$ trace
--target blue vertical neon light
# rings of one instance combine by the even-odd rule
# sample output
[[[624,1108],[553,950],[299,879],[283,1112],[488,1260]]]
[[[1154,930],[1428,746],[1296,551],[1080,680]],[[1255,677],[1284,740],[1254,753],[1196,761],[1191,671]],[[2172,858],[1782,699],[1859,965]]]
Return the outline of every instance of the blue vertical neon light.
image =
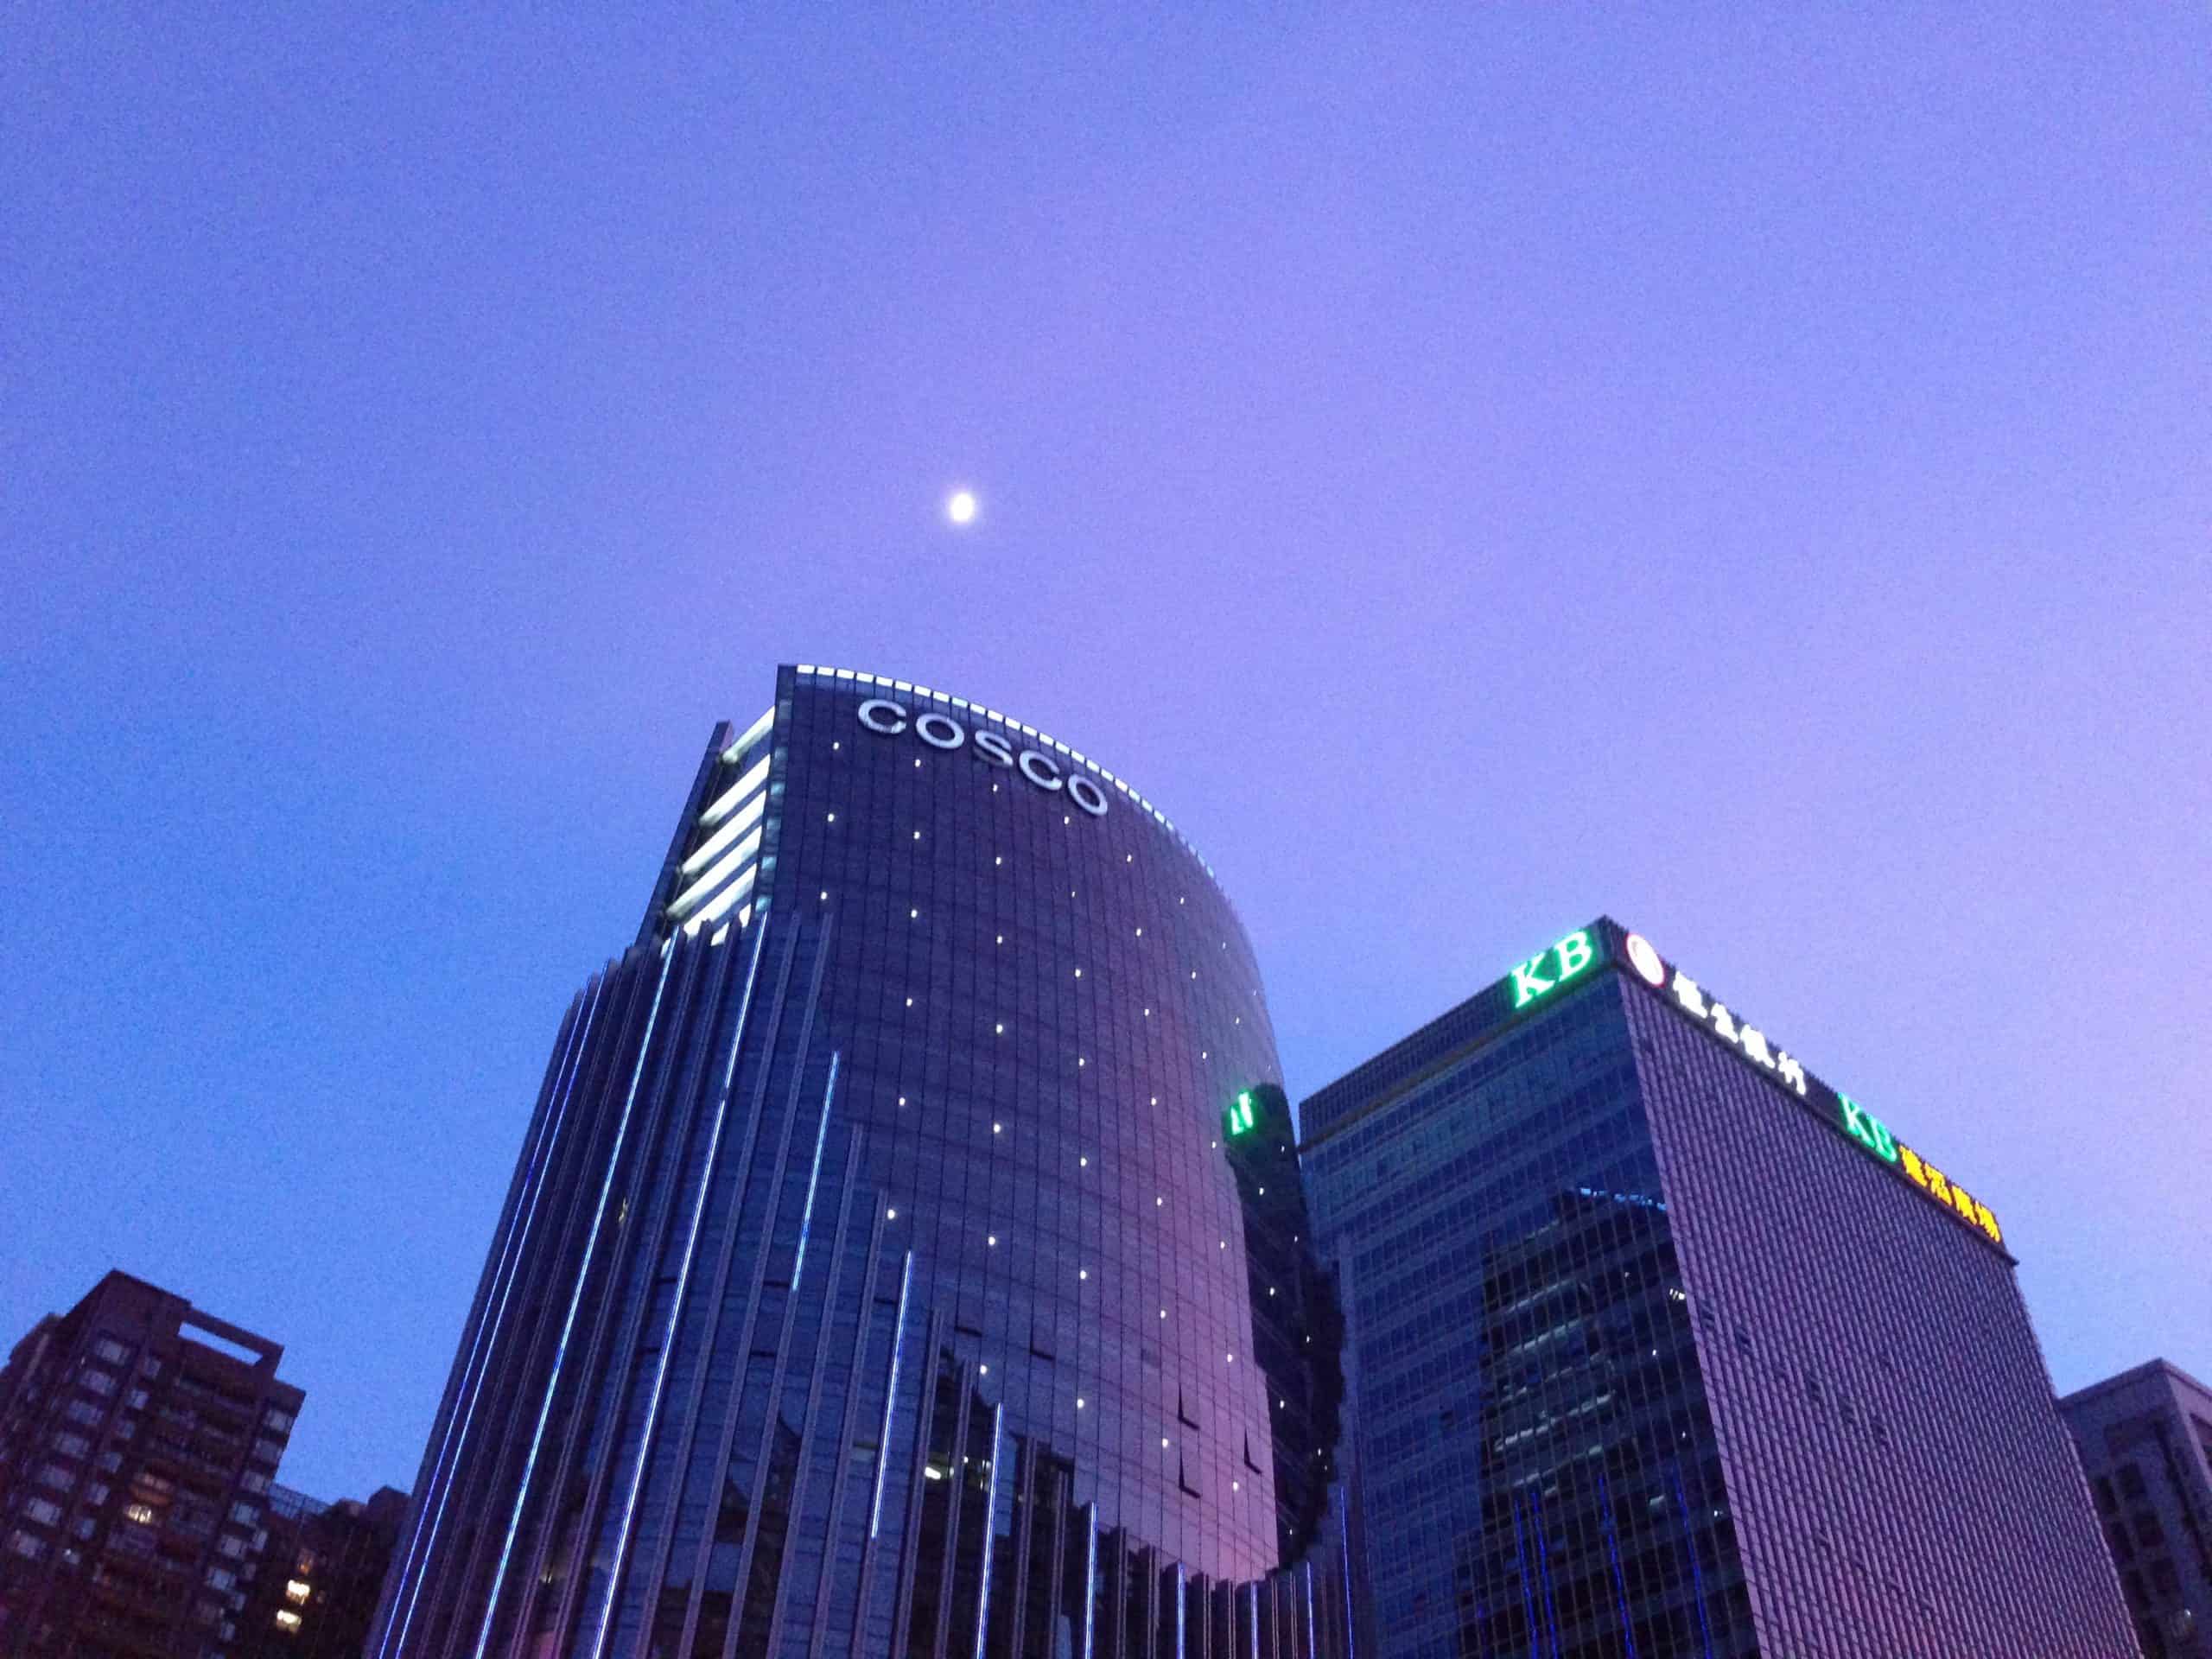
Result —
[[[804,1265],[830,1115],[840,1065],[840,1053],[831,1052],[829,1078],[825,1090],[797,1246],[791,1285],[791,1296],[796,1297]]]
[[[499,1599],[564,1360],[603,1223],[614,1176],[625,1144],[638,1090],[645,1069],[674,955],[672,938],[662,947],[662,967],[598,1198],[526,1459],[524,1467],[474,1649],[474,1659],[483,1659],[498,1611]]]
[[[994,1408],[989,1474],[987,1481],[982,1551],[974,1653],[974,1659],[983,1659],[988,1624],[992,1560],[995,1534],[995,1503],[1000,1471],[1004,1407],[1002,1402]]]
[[[715,1173],[728,1102],[730,1081],[747,1020],[766,929],[755,930],[754,947],[735,1022],[721,1087],[719,1090],[709,1140],[688,1227],[683,1257],[664,1325],[658,1338],[659,1353],[638,1451],[631,1473],[620,1526],[607,1574],[605,1597],[598,1611],[590,1650],[594,1659],[601,1659],[620,1581],[675,1342],[675,1332],[687,1290],[709,1190]]]
[[[873,1541],[879,1534],[880,1510],[888,1462],[901,1363],[907,1305],[913,1255],[910,1249],[905,1255],[894,1332],[894,1341],[878,1452],[878,1463],[868,1535]]]
[[[543,1191],[543,1172],[560,1134],[604,986],[603,981],[594,985],[588,1007],[563,1063],[567,1077],[560,1086],[557,1103],[540,1139],[526,1182],[529,1198],[526,1210],[519,1202],[508,1234],[512,1253],[504,1256],[497,1274],[505,1278],[488,1324],[481,1324],[463,1370],[463,1388],[468,1401],[455,1436],[448,1421],[448,1441],[434,1469],[431,1488],[425,1494],[398,1581],[409,1586],[405,1613],[398,1618],[397,1640],[403,1650],[424,1583],[416,1567],[427,1567],[450,1494],[453,1471],[457,1467],[481,1393],[485,1369],[493,1351]],[[390,1617],[378,1641],[378,1659],[390,1653],[394,1638]],[[429,1525],[426,1535],[422,1529],[426,1516]]]

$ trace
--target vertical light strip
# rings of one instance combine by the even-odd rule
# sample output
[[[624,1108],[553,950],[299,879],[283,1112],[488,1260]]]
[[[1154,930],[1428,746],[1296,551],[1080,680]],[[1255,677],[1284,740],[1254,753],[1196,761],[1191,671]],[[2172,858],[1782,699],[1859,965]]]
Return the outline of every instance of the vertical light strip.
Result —
[[[1353,1613],[1352,1586],[1352,1542],[1348,1514],[1348,1500],[1342,1488],[1338,1487],[1332,1495],[1332,1504],[1337,1517],[1337,1537],[1344,1601],[1345,1659],[1357,1659],[1357,1640]]]
[[[554,1357],[495,1573],[485,1603],[483,1619],[473,1653],[475,1659],[483,1659],[499,1608],[499,1596],[509,1566],[570,1337],[591,1267],[642,1076],[651,1052],[652,1042],[674,955],[672,943],[663,946],[661,970],[622,1111]]]
[[[716,1102],[713,1124],[687,1233],[683,1258],[665,1324],[660,1337],[659,1353],[638,1451],[632,1469],[616,1544],[610,1559],[606,1594],[599,1614],[590,1650],[594,1659],[601,1656],[621,1581],[634,1520],[676,1340],[676,1329],[685,1295],[722,1135],[729,1096],[729,1081],[748,1019],[766,929],[757,935],[733,1033],[725,1077]]]
[[[1310,1555],[1301,1565],[1305,1599],[1306,1620],[1307,1630],[1307,1653],[1310,1659],[1318,1659],[1318,1641],[1316,1622],[1314,1578]]]
[[[1255,1581],[1249,1586],[1251,1598],[1250,1630],[1250,1659],[1260,1659],[1261,1651],[1260,1633],[1261,1614],[1259,1582]]]
[[[1095,1659],[1094,1651],[1096,1565],[1096,1503],[1095,1500],[1085,1507],[1086,1541],[1083,1659]]]
[[[795,1299],[800,1284],[830,1114],[841,1059],[840,1053],[833,1051],[830,1060],[830,1075],[825,1090],[797,1247],[790,1290],[791,1296]]]
[[[509,1240],[514,1253],[501,1263],[505,1281],[487,1325],[481,1325],[462,1372],[467,1402],[458,1433],[441,1453],[400,1575],[401,1585],[418,1568],[427,1569],[450,1494],[453,1472],[457,1466],[482,1392],[484,1371],[493,1351],[543,1189],[544,1169],[564,1121],[604,989],[604,981],[595,986],[563,1064],[567,1075],[533,1157],[536,1166],[528,1179],[529,1200],[511,1220]],[[403,1648],[423,1590],[426,1571],[414,1579],[397,1637]],[[391,1651],[393,1637],[389,1618],[378,1646],[379,1659]],[[424,1516],[429,1517],[427,1536],[420,1530]]]
[[[1175,1659],[1185,1659],[1185,1643],[1187,1588],[1187,1567],[1179,1560],[1176,1567]]]
[[[990,1593],[990,1576],[995,1541],[995,1501],[1000,1471],[1004,1406],[1002,1402],[994,1408],[989,1474],[987,1482],[983,1540],[974,1659],[984,1659]]]
[[[878,1465],[868,1535],[872,1541],[878,1536],[881,1504],[887,1467],[903,1351],[904,1334],[913,1254],[910,1249],[905,1254],[887,1397],[879,1445]]]

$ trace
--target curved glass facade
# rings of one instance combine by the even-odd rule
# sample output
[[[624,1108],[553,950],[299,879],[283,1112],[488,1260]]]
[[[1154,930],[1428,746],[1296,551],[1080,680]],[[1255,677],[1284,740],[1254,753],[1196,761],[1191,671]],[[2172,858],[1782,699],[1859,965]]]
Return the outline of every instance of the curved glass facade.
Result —
[[[563,1026],[426,1456],[373,1653],[390,1656],[1333,1652],[1344,1599],[1313,1563],[1273,1572],[1314,1536],[1322,1507],[1313,1423],[1333,1417],[1335,1394],[1296,1332],[1318,1282],[1299,1267],[1294,1177],[1263,1202],[1265,1160],[1224,1147],[1225,1106],[1279,1073],[1250,948],[1204,861],[1126,782],[1032,728],[943,693],[829,669],[783,669],[772,710],[744,731],[715,734],[634,946],[581,992]],[[1259,1096],[1286,1160],[1288,1116],[1271,1085]]]

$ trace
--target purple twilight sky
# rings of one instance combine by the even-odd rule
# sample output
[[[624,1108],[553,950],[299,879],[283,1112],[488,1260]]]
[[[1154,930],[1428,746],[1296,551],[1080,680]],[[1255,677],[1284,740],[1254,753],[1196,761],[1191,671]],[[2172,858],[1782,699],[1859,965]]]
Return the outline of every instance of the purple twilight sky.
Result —
[[[309,1401],[283,1478],[325,1497],[410,1481],[548,1048],[570,992],[632,934],[711,721],[758,712],[779,659],[876,668],[988,700],[1097,755],[1160,801],[1209,856],[1255,936],[1296,1096],[1604,909],[1636,926],[1995,1205],[2062,1389],[2159,1353],[2208,1374],[2212,966],[2212,13],[2178,5],[1943,4],[1871,9],[1242,8],[724,8],[603,23],[542,8],[9,8],[0,55],[0,1340],[119,1265],[281,1339]],[[964,532],[941,513],[959,483],[983,504]],[[1866,1294],[1913,1297],[1867,1249]]]

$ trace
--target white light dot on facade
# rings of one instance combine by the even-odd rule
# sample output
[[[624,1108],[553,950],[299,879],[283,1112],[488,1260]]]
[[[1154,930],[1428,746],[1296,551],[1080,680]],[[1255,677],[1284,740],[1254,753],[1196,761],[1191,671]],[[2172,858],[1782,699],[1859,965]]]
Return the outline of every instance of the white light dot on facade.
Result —
[[[944,511],[947,520],[956,526],[966,527],[976,522],[979,509],[979,502],[974,492],[965,488],[954,490],[946,499]]]
[[[988,1235],[987,1239],[987,1243],[989,1247],[995,1248],[998,1243],[996,1235]]]
[[[887,1208],[887,1220],[897,1220],[898,1212],[895,1207]]]
[[[827,822],[833,824],[836,821],[836,814],[832,812],[827,815]]]
[[[995,1122],[992,1127],[993,1135],[1000,1135],[1002,1131],[1002,1123]]]

